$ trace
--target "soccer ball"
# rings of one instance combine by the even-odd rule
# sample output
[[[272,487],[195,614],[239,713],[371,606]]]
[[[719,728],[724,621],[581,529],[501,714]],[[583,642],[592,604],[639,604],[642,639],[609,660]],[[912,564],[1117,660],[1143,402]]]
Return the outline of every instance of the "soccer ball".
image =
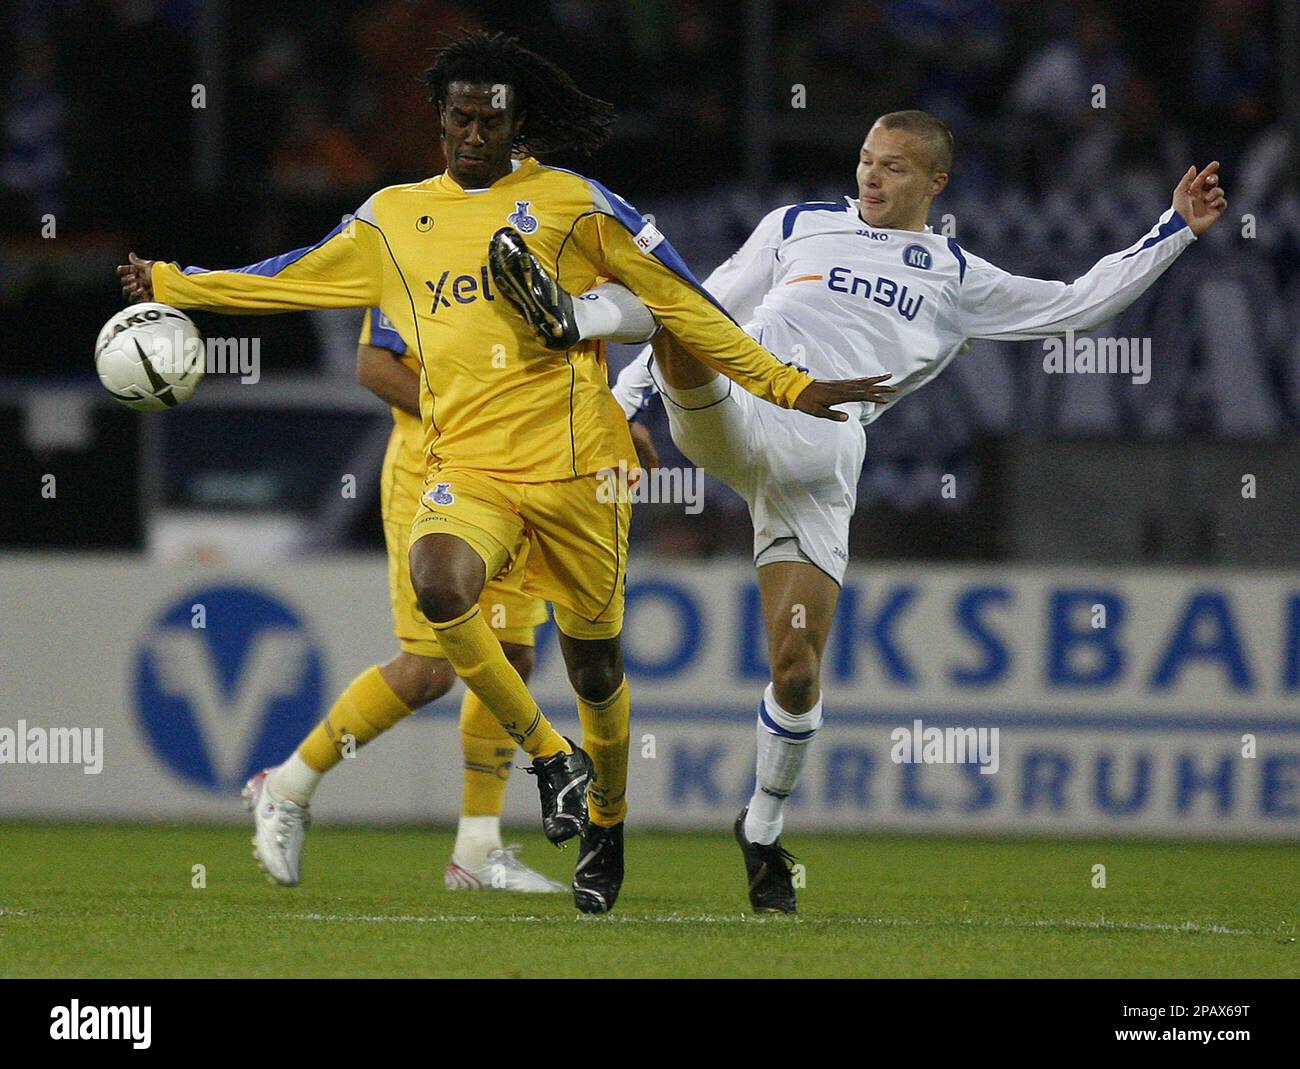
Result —
[[[204,372],[205,350],[203,336],[191,319],[180,311],[165,304],[150,302],[130,305],[111,317],[99,332],[95,348],[95,363],[100,380],[112,396],[128,407],[142,411],[157,411],[176,406],[193,395]]]

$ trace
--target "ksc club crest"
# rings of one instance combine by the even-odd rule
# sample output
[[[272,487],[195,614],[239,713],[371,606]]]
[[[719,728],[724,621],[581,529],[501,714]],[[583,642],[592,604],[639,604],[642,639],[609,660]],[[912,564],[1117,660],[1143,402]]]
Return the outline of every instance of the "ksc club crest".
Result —
[[[907,266],[928,271],[932,266],[932,258],[929,250],[919,244],[909,244],[902,252],[902,260]]]
[[[529,213],[530,201],[516,201],[516,210],[507,216],[507,220],[520,234],[527,235],[532,233],[537,229],[539,224],[537,218]]]
[[[136,713],[143,732],[161,759],[180,778],[213,790],[230,791],[239,787],[254,772],[282,761],[323,714],[324,670],[321,649],[295,611],[268,591],[234,585],[197,589],[178,598],[159,615],[141,642],[135,665],[134,690]]]

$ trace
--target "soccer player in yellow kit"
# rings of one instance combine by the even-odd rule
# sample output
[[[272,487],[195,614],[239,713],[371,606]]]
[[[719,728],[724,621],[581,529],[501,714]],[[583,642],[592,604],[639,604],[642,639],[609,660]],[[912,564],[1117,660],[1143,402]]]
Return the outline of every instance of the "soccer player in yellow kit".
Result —
[[[455,672],[442,654],[435,631],[419,609],[409,575],[408,540],[425,473],[419,405],[419,363],[377,307],[364,313],[357,357],[358,382],[392,406],[393,427],[381,472],[381,508],[387,552],[390,604],[399,653],[388,662],[368,668],[349,683],[325,717],[282,764],[258,773],[244,789],[244,798],[254,812],[254,854],[269,879],[286,887],[300,883],[304,836],[310,824],[310,801],[325,773],[422,706],[445,695],[456,682]],[[473,691],[465,690],[459,720],[464,767],[461,812],[453,852],[444,870],[444,885],[451,890],[492,888],[509,891],[544,893],[564,892],[567,888],[524,865],[515,848],[502,845],[499,820],[516,747],[514,741]],[[522,562],[486,585],[479,602],[511,665],[527,680],[534,664],[535,627],[547,618],[545,603],[522,592]]]
[[[601,342],[552,351],[540,343],[492,285],[485,252],[496,231],[512,226],[577,302],[583,316],[600,318],[603,296],[586,292],[607,279],[620,281],[694,356],[773,404],[841,422],[848,417],[832,405],[872,399],[869,380],[818,381],[761,348],[712,301],[654,226],[594,180],[541,164],[535,156],[563,150],[590,152],[606,141],[613,109],[579,91],[563,70],[503,35],[472,32],[439,49],[426,78],[441,121],[447,172],[425,181],[381,189],[319,243],[236,270],[211,271],[131,258],[118,269],[127,298],[218,311],[268,312],[337,307],[379,307],[420,358],[427,475],[411,533],[410,572],[421,609],[435,628],[445,658],[534,761],[546,834],[553,843],[583,837],[573,881],[574,902],[583,912],[608,912],[621,888],[630,702],[619,638],[622,626],[630,501],[609,489],[620,462],[638,471],[626,421],[610,390]],[[578,748],[556,732],[503,652],[478,604],[484,585],[517,559],[527,546],[522,589],[553,604],[561,651],[577,698],[584,745]]]

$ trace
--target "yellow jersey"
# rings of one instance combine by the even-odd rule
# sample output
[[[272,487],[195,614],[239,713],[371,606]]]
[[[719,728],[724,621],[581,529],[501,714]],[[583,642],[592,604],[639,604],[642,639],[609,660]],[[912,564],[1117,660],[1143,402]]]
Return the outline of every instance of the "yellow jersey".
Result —
[[[760,397],[789,409],[812,379],[807,373],[783,363],[745,334],[700,286],[672,247],[634,208],[593,180],[525,158],[486,190],[465,190],[448,174],[379,190],[319,243],[234,270],[210,271],[158,262],[151,273],[155,300],[179,307],[248,312],[378,306],[402,338],[408,340],[421,369],[421,411],[427,465],[474,470],[511,482],[541,482],[590,474],[632,455],[625,417],[610,391],[601,342],[584,342],[562,353],[546,349],[492,283],[486,257],[490,239],[500,227],[513,226],[568,292],[579,295],[601,280],[615,279],[630,289],[693,355]]]

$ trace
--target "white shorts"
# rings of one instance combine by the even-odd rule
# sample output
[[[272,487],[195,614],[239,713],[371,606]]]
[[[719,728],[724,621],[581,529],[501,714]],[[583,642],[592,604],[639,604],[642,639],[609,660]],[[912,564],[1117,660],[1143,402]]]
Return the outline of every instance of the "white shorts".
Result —
[[[852,412],[846,422],[833,422],[779,407],[757,397],[722,375],[706,386],[681,391],[665,385],[653,365],[651,369],[665,404],[674,443],[689,459],[735,490],[748,504],[754,528],[754,556],[757,567],[776,561],[807,561],[841,584],[848,561],[848,532],[865,453],[865,431]]]

